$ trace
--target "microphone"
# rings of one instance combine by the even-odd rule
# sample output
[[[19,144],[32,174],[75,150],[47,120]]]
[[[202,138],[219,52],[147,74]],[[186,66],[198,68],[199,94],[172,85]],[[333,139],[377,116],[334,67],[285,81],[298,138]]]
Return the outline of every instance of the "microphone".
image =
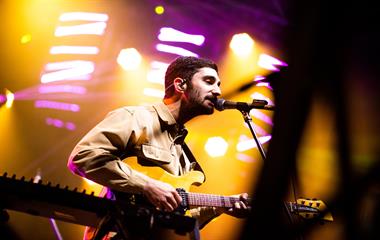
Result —
[[[215,107],[218,111],[222,111],[228,109],[236,109],[240,111],[245,111],[247,112],[254,108],[260,109],[273,110],[274,110],[274,106],[266,105],[269,103],[265,100],[260,100],[254,99],[251,103],[241,102],[237,102],[226,100],[222,98],[220,98],[215,101]]]

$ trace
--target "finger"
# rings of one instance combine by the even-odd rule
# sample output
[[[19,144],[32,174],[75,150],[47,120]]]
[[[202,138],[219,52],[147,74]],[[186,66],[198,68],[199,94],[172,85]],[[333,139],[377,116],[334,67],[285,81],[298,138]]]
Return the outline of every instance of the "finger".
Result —
[[[167,200],[167,205],[170,206],[170,210],[169,208],[168,210],[172,211],[178,207],[178,204],[174,196],[170,196],[172,197],[168,197]]]
[[[248,193],[242,193],[240,196],[240,200],[245,201],[247,201],[249,197]]]
[[[163,203],[163,210],[169,212],[173,211],[174,209],[174,207],[170,204],[167,202],[165,203]]]
[[[180,195],[179,195],[177,191],[175,191],[174,194],[175,199],[178,205],[180,205],[182,203],[182,199]]]
[[[235,210],[236,209],[240,209],[241,207],[239,202],[235,202],[234,205]]]

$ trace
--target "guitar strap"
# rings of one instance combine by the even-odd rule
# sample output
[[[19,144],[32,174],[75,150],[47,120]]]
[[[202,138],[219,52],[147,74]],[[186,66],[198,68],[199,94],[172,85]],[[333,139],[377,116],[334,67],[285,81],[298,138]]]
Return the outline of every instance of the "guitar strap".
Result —
[[[191,165],[191,170],[196,170],[201,172],[205,175],[203,170],[198,162],[185,142],[182,145],[183,150],[185,154],[189,160]],[[204,178],[205,180],[203,181],[206,181],[206,177]]]

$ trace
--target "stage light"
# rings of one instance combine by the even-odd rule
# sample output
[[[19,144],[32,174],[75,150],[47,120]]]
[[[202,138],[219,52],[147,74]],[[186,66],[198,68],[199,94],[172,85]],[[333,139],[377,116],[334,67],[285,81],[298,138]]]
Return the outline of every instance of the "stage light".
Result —
[[[125,70],[135,70],[140,66],[142,59],[142,58],[139,52],[134,48],[128,48],[126,49],[122,49],[119,54],[117,58],[117,61],[120,66]]]
[[[160,6],[156,6],[155,9],[155,13],[159,15],[162,15],[163,14],[165,10],[163,6],[159,5]]]
[[[163,52],[175,54],[183,56],[189,56],[198,57],[198,54],[195,53],[185,49],[181,47],[177,47],[169,45],[163,44],[157,44],[156,47],[157,50]]]
[[[205,39],[206,38],[202,35],[190,34],[168,27],[164,27],[160,29],[160,34],[159,32],[158,38],[160,41],[179,42],[185,42],[200,46],[204,43]]]
[[[5,105],[6,100],[6,96],[4,94],[0,94],[0,105],[1,107],[4,103]]]
[[[11,107],[13,104],[14,99],[14,95],[10,90],[6,89],[5,90],[5,94],[6,100],[5,104],[6,108],[11,108]]]
[[[70,122],[64,122],[63,120],[54,118],[47,117],[45,120],[46,124],[49,125],[53,126],[57,128],[66,128],[68,130],[72,131],[76,129],[76,125],[74,123]]]
[[[98,47],[90,46],[54,46],[50,48],[50,54],[80,54],[91,55],[95,55],[99,53],[99,51]]]
[[[49,86],[41,86],[38,88],[38,92],[42,94],[57,93],[62,92],[66,93],[79,94],[86,94],[87,90],[86,88],[82,86],[68,85],[53,85]]]
[[[259,56],[258,65],[259,66],[265,69],[273,71],[280,71],[280,69],[276,66],[286,66],[288,65],[284,62],[269,55],[265,54],[262,54]]]
[[[80,111],[80,106],[76,104],[67,103],[54,101],[44,100],[39,100],[35,101],[35,106],[36,108],[40,108],[55,109],[65,111],[77,112]]]
[[[209,156],[213,157],[217,157],[224,156],[227,151],[228,147],[228,143],[221,137],[212,137],[208,139],[205,145],[205,149]]]
[[[254,40],[246,33],[239,33],[241,34],[236,34],[233,36],[229,46],[231,46],[230,47],[236,55],[243,57],[245,56],[249,56],[252,52],[254,44]]]
[[[249,140],[244,140],[239,142],[236,147],[236,148],[238,152],[242,152],[253,148],[257,148],[257,147],[256,143],[254,139],[247,139]],[[271,135],[266,135],[268,136],[264,136],[258,137],[258,141],[262,144],[266,143],[267,142],[271,139]]]
[[[58,26],[55,31],[55,35],[56,37],[60,37],[76,35],[103,35],[107,26],[108,25],[104,22],[94,22],[96,23],[91,23],[78,25],[70,26]]]
[[[95,65],[93,61],[76,60],[73,61],[65,61],[61,62],[49,63],[45,65],[45,71],[53,71],[45,73],[41,76],[41,82],[46,83],[65,80],[89,80],[91,76],[89,74],[93,73],[95,69]]]
[[[31,34],[25,34],[21,37],[20,42],[21,44],[25,44],[30,42],[32,38]]]

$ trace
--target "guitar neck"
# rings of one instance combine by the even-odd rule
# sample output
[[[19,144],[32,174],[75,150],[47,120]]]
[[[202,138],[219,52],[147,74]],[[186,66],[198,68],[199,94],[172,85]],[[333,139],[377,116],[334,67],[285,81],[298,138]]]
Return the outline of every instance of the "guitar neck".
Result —
[[[233,207],[234,203],[239,201],[239,198],[237,197],[224,196],[220,195],[206,194],[197,193],[183,192],[184,193],[180,193],[181,197],[182,197],[188,206],[200,206],[217,207],[228,208]]]

